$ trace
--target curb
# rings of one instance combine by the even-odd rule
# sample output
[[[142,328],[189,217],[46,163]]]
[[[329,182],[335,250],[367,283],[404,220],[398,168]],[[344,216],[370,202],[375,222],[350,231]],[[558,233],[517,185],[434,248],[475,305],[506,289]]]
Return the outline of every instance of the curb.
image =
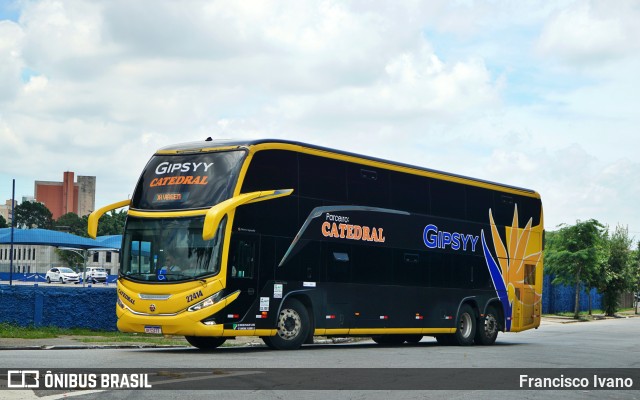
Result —
[[[105,344],[101,345],[91,344],[55,345],[27,345],[5,346],[0,346],[0,351],[5,350],[77,350],[100,349],[151,349],[156,348],[160,349],[173,348],[193,348],[187,342],[183,345],[148,344],[142,343],[140,344]],[[348,338],[323,339],[314,340],[314,344],[333,344],[350,343],[354,341],[353,338]],[[253,341],[242,343],[233,343],[231,340],[226,347],[266,347],[266,345],[260,341]]]

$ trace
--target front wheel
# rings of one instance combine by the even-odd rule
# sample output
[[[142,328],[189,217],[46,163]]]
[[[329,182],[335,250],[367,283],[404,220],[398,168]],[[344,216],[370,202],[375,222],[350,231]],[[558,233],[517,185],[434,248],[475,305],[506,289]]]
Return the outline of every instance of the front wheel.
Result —
[[[227,339],[223,337],[217,337],[195,336],[185,336],[185,338],[189,344],[202,350],[211,350],[215,349],[223,344]]]
[[[298,349],[305,341],[309,335],[310,323],[308,311],[304,305],[297,299],[289,299],[284,303],[277,320],[277,332],[275,336],[267,337],[263,337],[263,340],[268,347],[281,350],[291,350]]]
[[[463,304],[460,309],[457,320],[456,331],[453,336],[455,344],[462,346],[468,346],[473,344],[476,332],[476,317],[473,308],[467,304]]]
[[[477,320],[478,324],[475,336],[475,343],[479,345],[492,345],[496,341],[498,334],[499,328],[498,317],[498,313],[495,307],[489,306],[486,312],[484,317]]]
[[[49,285],[51,282],[51,280],[49,276],[46,277],[46,281]]]

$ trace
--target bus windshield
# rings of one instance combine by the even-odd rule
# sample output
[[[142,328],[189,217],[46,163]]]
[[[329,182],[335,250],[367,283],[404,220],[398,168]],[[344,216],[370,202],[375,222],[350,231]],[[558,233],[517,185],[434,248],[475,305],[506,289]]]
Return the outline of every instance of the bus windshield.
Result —
[[[210,207],[231,197],[232,192],[237,179],[238,173],[246,152],[242,150],[217,152],[197,154],[163,154],[153,156],[145,168],[139,180],[133,196],[131,206],[136,209],[161,210],[179,210]]]
[[[220,271],[223,235],[226,218],[221,222],[214,239],[206,242],[202,238],[202,229],[205,217],[185,218],[174,218],[154,219],[129,217],[125,229],[123,248],[123,258],[120,271],[122,276],[135,280],[158,282],[171,282],[192,280],[215,275]]]

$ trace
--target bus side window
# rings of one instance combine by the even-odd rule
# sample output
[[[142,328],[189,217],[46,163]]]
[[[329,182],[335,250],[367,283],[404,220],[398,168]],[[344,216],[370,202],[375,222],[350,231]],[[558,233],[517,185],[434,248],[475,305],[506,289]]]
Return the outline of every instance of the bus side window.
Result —
[[[351,246],[340,245],[336,244],[323,243],[323,259],[325,260],[324,265],[326,269],[326,280],[329,282],[341,282],[345,283],[351,281],[351,271],[352,267],[351,258]]]

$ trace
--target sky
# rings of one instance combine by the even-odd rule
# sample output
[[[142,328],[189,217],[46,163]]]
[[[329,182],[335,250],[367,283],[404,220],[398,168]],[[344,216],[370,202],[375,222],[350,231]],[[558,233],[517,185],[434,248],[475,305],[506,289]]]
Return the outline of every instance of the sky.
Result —
[[[11,199],[11,180],[16,179],[16,198],[34,194],[34,180],[61,181],[64,170],[97,177],[96,208],[129,197],[145,164],[157,148],[172,144],[212,138],[277,138],[295,140],[536,190],[543,198],[546,230],[592,218],[610,226],[625,225],[636,240],[640,238],[640,111],[640,0],[478,1],[427,0],[423,1],[166,1],[0,0],[0,199]]]

